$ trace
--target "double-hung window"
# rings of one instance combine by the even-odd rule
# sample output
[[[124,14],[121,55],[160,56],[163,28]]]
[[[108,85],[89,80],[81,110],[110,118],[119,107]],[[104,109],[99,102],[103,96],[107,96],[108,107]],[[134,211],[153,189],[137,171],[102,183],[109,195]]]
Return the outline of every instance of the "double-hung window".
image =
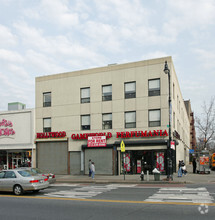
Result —
[[[136,128],[136,112],[134,111],[130,112],[125,112],[125,128]]]
[[[43,107],[50,107],[51,105],[51,92],[45,92],[47,93],[43,93]]]
[[[152,79],[148,81],[148,96],[159,96],[160,94],[160,79]]]
[[[149,127],[156,127],[161,125],[161,113],[160,109],[156,109],[154,110],[149,110]]]
[[[103,85],[102,88],[102,101],[108,101],[112,100],[112,85]]]
[[[82,115],[81,118],[81,130],[90,130],[90,115]]]
[[[87,88],[81,88],[81,103],[90,103],[90,88],[89,87]]]
[[[102,127],[105,131],[105,129],[112,129],[112,113],[108,113],[106,114],[102,114],[102,124],[103,122]]]
[[[51,132],[51,118],[43,118],[43,132]]]
[[[136,82],[129,82],[125,83],[124,90],[125,88],[125,99],[134,98],[136,98]]]

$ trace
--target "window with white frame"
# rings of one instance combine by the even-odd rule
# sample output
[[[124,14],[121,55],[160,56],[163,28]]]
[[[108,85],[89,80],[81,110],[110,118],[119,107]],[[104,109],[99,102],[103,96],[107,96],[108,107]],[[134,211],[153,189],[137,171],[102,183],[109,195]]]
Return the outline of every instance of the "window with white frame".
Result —
[[[125,112],[125,128],[136,128],[136,112],[134,111],[130,112]]]
[[[81,118],[81,130],[90,130],[90,115],[82,115]]]
[[[103,85],[102,88],[102,101],[108,101],[112,100],[112,85]]]
[[[103,122],[102,127],[104,130],[108,129],[112,129],[112,113],[108,113],[106,114],[102,114],[102,124]]]
[[[51,105],[51,92],[45,92],[47,93],[43,93],[43,107],[50,107]]]
[[[125,83],[124,90],[125,88],[125,99],[134,98],[136,98],[136,82],[129,82]]]
[[[148,81],[148,96],[159,96],[160,94],[160,79],[152,79]]]
[[[43,118],[43,132],[51,132],[51,118]]]
[[[154,110],[149,110],[149,127],[156,127],[161,125],[161,113],[160,109],[156,109]]]
[[[87,88],[81,88],[81,103],[90,103],[90,88],[89,87]]]

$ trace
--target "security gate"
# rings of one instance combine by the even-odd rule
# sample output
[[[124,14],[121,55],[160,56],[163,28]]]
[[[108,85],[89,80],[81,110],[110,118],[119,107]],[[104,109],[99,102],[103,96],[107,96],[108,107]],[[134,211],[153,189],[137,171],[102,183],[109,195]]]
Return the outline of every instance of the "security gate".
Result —
[[[68,146],[67,142],[37,142],[37,167],[43,170],[48,172],[52,172],[55,174],[68,174]]]

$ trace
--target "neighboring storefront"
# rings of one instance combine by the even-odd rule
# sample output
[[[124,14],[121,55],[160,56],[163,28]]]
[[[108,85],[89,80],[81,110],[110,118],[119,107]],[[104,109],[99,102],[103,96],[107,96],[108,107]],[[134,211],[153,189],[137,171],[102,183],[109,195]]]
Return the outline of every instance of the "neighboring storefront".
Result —
[[[34,134],[35,130],[34,128],[35,114],[33,109],[25,109],[21,110],[9,111],[4,112],[0,112],[0,163],[1,169],[10,169],[19,167],[24,166],[35,166],[35,153]]]

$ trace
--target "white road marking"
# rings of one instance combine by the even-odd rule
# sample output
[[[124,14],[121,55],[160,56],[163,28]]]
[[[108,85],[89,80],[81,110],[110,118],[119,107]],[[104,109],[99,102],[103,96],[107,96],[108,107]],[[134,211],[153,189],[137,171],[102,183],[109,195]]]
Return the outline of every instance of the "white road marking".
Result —
[[[197,188],[188,188],[184,187],[180,188],[170,188],[166,187],[168,188],[160,188],[158,192],[153,195],[149,197],[144,201],[149,201],[154,202],[152,201],[159,202],[183,202],[202,203],[213,203],[213,198],[209,193],[205,187]]]

